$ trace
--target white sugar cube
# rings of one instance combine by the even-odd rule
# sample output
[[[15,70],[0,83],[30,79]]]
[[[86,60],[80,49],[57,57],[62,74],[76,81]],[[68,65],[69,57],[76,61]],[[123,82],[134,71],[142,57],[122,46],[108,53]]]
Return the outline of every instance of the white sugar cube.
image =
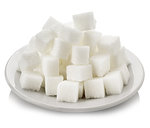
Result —
[[[63,76],[46,76],[45,79],[45,91],[46,95],[57,95],[57,88],[59,83],[63,81]]]
[[[30,39],[29,44],[29,46],[33,49],[39,51],[40,47],[42,44],[42,43],[39,39],[38,40],[36,36],[34,36]],[[44,50],[43,49],[43,51],[44,51]]]
[[[43,57],[42,62],[42,69],[44,76],[58,76],[59,74],[59,59],[55,57]]]
[[[94,76],[98,76],[102,77],[103,76],[107,73],[109,72],[110,68],[110,56],[108,55],[94,55],[96,56],[92,56],[90,60],[91,65],[92,63],[93,72]]]
[[[127,65],[130,64],[130,63],[126,54],[126,50],[123,46],[117,53],[116,55],[111,55],[111,70],[117,69],[116,68],[121,66],[125,64]]]
[[[33,48],[42,53],[46,52],[51,48],[55,35],[52,31],[47,30],[43,30],[36,35],[37,36],[32,37],[29,43]]]
[[[99,43],[102,35],[101,33],[94,30],[88,30],[90,31],[85,31],[84,34],[83,43],[84,45],[88,45],[90,48],[90,55],[93,55],[94,51],[95,52],[98,41]]]
[[[118,50],[119,52],[120,46],[120,38],[118,36],[114,36],[104,35],[103,37],[102,35],[100,42],[98,44],[99,51],[100,53],[104,53],[113,54],[113,55],[117,54]]]
[[[87,80],[92,78],[92,67],[89,63],[89,65],[71,65],[67,66],[67,72],[66,70],[67,76],[67,80],[77,81],[81,81],[79,82]]]
[[[115,71],[108,73],[104,78],[104,84],[106,91],[107,95],[120,94],[122,92],[123,86],[123,82],[122,78],[121,73],[120,71]]]
[[[33,68],[33,72],[37,72],[38,73],[44,78],[44,75],[43,73],[41,63],[39,66],[34,69]],[[45,87],[45,81],[43,78],[43,81],[41,87]]]
[[[34,72],[27,71],[23,71],[21,74],[20,79],[20,83],[22,88],[24,89],[28,89],[38,91],[40,90],[42,84],[43,78],[41,74]]]
[[[51,53],[51,55],[57,57],[61,59],[67,59],[71,51],[71,44],[62,40],[63,39],[55,38],[53,47]]]
[[[67,22],[63,24],[69,27],[74,28],[75,28],[74,24],[71,20],[71,22]]]
[[[69,43],[76,44],[80,43],[83,37],[83,33],[82,32],[78,30],[65,25],[64,25],[58,35],[58,37],[59,37],[65,41]]]
[[[105,92],[103,80],[102,78],[97,78],[89,80],[88,80],[84,82],[85,96],[87,98],[101,98],[105,97]]]
[[[59,84],[57,90],[57,101],[74,102],[77,102],[79,93],[79,82],[68,81],[64,81],[60,83]]]
[[[78,94],[79,98],[82,98],[83,96],[84,89],[83,84],[84,83],[80,82],[79,87],[79,93]]]
[[[73,15],[73,19],[75,27],[79,29],[80,30],[88,30],[95,29],[96,23],[95,19],[94,18],[93,12],[87,12],[85,13],[84,13]]]
[[[43,29],[46,30],[52,30],[56,33],[59,33],[61,30],[63,25],[61,24],[63,23],[61,23],[52,17],[50,16],[46,23],[44,24]]]
[[[55,34],[53,31],[49,30],[43,30],[38,33],[36,35],[37,38],[44,43],[48,43],[52,41],[56,35]]]
[[[22,71],[27,70],[32,70],[40,65],[41,61],[40,63],[40,57],[38,53],[36,52],[38,51],[32,50],[25,50],[21,55],[18,62],[19,69]]]
[[[111,71],[118,67],[117,62],[117,57],[113,55],[110,55],[110,69]]]
[[[128,84],[129,79],[130,77],[130,73],[126,64],[123,64],[123,65],[117,68],[116,70],[119,70],[121,73],[121,77],[122,75],[123,82],[125,85]]]
[[[56,33],[58,37],[62,38],[64,40],[69,43],[74,43],[72,44],[76,43],[80,43],[80,41],[81,41],[83,37],[83,33],[80,31],[72,27],[72,24],[71,26],[67,25],[65,25],[61,23],[55,19],[51,17],[50,17],[46,23],[45,24],[43,28],[45,30],[52,30]]]
[[[89,46],[73,46],[72,49],[72,56],[71,60],[72,64],[89,64],[89,54],[90,50]]]
[[[117,66],[120,66],[124,64],[128,65],[130,63],[126,54],[126,50],[123,46],[119,51],[116,56],[116,60]]]

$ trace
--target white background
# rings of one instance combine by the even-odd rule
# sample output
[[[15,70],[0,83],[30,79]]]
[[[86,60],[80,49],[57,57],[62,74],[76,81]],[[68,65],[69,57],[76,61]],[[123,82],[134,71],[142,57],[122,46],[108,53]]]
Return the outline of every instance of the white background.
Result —
[[[150,116],[150,55],[150,1],[142,0],[73,0],[13,0],[0,0],[0,103],[0,127],[8,127],[23,128],[34,127],[36,128],[41,127],[45,128],[50,127],[71,127],[75,128],[82,127],[86,128],[89,127],[102,127],[100,128],[109,127],[121,128],[134,127],[136,128],[141,127],[150,127]],[[106,110],[97,112],[89,113],[79,113],[75,114],[71,113],[62,113],[49,111],[29,104],[23,101],[13,94],[7,84],[4,77],[4,71],[5,65],[10,56],[18,49],[28,43],[31,37],[39,31],[44,23],[50,15],[61,21],[71,21],[71,15],[78,13],[85,12],[88,11],[93,11],[100,27],[100,32],[107,34],[107,33],[112,34],[119,35],[121,39],[123,45],[137,55],[143,64],[146,74],[144,83],[138,94],[135,95],[131,100],[116,107]]]

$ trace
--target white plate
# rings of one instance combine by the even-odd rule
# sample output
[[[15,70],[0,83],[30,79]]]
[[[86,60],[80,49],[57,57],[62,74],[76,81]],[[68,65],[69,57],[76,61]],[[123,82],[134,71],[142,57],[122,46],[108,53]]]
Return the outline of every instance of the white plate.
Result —
[[[24,100],[32,104],[45,108],[52,110],[66,112],[85,112],[102,110],[108,108],[112,107],[124,102],[136,94],[136,93],[140,88],[143,82],[144,78],[144,72],[143,67],[142,65],[138,59],[134,54],[127,50],[126,51],[128,57],[131,64],[129,65],[129,69],[131,76],[129,83],[124,87],[123,91],[120,95],[116,95],[108,96],[104,98],[100,99],[90,99],[88,100],[84,99],[80,99],[77,103],[73,103],[57,102],[55,97],[50,97],[45,95],[44,93],[44,89],[41,89],[40,92],[35,92],[21,89],[19,81],[20,74],[21,73],[17,71],[18,65],[17,67],[17,63],[19,56],[21,53],[25,48],[26,47],[23,47],[13,54],[10,59],[9,59],[5,69],[5,74],[6,80],[8,83],[8,84],[14,93]]]

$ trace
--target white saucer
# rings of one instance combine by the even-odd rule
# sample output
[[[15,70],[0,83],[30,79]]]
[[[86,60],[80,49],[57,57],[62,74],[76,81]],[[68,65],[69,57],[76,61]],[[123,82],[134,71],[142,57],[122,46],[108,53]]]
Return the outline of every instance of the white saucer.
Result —
[[[134,95],[135,95],[142,85],[144,78],[144,72],[143,67],[139,60],[138,59],[134,54],[127,50],[126,51],[128,57],[131,64],[129,65],[129,69],[131,76],[129,83],[124,87],[123,92],[119,95],[108,96],[104,98],[100,99],[88,99],[90,100],[82,99],[77,102],[78,103],[73,103],[57,102],[55,97],[49,97],[44,94],[44,89],[41,89],[40,92],[35,92],[21,89],[19,81],[20,74],[21,73],[17,71],[18,65],[17,67],[17,63],[20,53],[27,47],[23,47],[13,54],[10,59],[9,59],[5,69],[5,74],[6,80],[8,84],[14,93],[22,99],[32,104],[45,108],[52,110],[66,112],[86,112],[102,110],[108,108],[115,106],[126,101]]]

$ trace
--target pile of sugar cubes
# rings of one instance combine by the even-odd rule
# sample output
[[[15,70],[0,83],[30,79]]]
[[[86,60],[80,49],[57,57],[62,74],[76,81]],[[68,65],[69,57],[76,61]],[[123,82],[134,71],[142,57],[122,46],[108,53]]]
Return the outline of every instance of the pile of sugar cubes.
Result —
[[[69,25],[58,21],[52,17],[49,18],[43,27],[41,31],[31,38],[28,46],[22,53],[18,62],[19,69],[21,72],[20,80],[20,84],[23,89],[27,89],[35,91],[39,91],[41,88],[45,88],[45,94],[48,96],[56,96],[57,101],[72,102],[77,102],[81,98],[89,99],[96,98],[103,98],[106,96],[120,94],[122,91],[124,85],[128,84],[129,79],[130,75],[128,68],[129,61],[126,55],[126,49],[120,45],[120,38],[117,36],[105,35],[95,30],[96,26],[96,21],[92,12],[84,13],[73,15],[73,25]]]

